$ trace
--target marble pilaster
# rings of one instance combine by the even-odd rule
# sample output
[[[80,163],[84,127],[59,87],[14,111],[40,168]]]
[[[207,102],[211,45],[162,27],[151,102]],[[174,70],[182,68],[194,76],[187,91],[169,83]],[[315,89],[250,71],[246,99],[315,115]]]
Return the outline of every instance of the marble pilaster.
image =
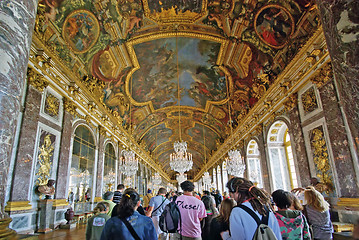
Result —
[[[61,144],[60,155],[58,165],[58,170],[56,183],[56,189],[55,198],[58,199],[67,199],[68,173],[70,157],[70,152],[72,128],[73,115],[66,111],[64,111],[63,126],[62,131]]]
[[[341,197],[352,197],[359,196],[358,188],[356,184],[355,173],[353,163],[351,156],[350,151],[348,144],[348,139],[343,121],[342,115],[338,104],[333,83],[332,81],[319,88],[320,95],[322,100],[323,110],[325,114],[326,123],[328,129],[331,147],[334,158],[335,166],[338,178],[333,181],[337,181],[340,188]]]
[[[268,163],[267,159],[266,150],[265,150],[267,147],[264,140],[263,132],[257,136],[258,140],[259,141],[257,141],[260,154],[260,159],[261,167],[263,182],[263,186],[266,191],[271,192],[270,184],[269,179],[270,179],[269,172]]]
[[[31,176],[33,161],[37,161],[33,157],[36,140],[36,136],[39,117],[40,108],[41,104],[41,92],[36,89],[30,85],[28,88],[28,92],[26,98],[24,115],[23,116],[23,122],[21,130],[17,156],[14,169],[14,175],[11,194],[10,201],[28,201],[29,191],[31,191],[30,187],[31,183]]]
[[[291,138],[291,142],[297,165],[296,166],[296,170],[299,175],[299,180],[298,184],[303,187],[310,185],[310,180],[311,176],[305,144],[299,112],[298,105],[295,105],[288,113],[289,118],[291,123],[288,127],[290,136]]]
[[[358,82],[359,70],[359,25],[358,16],[359,2],[350,0],[330,0],[322,1],[316,0],[322,21],[325,36],[329,52],[332,60],[332,64],[339,95],[339,103],[344,111],[344,123],[347,127],[346,132],[351,149],[351,154],[355,165],[358,165],[359,137],[359,86]]]
[[[104,162],[104,146],[105,136],[102,135],[104,134],[99,134],[98,153],[97,171],[96,182],[96,193],[95,197],[102,197],[102,184],[103,180]],[[103,187],[105,187],[104,185]]]
[[[5,217],[3,208],[5,196],[5,187],[7,180],[11,155],[11,151],[14,139],[16,127],[16,120],[20,110],[20,104],[21,96],[24,86],[25,78],[29,56],[30,47],[36,14],[37,0],[2,0],[0,3],[0,58],[2,61],[0,68],[0,188],[0,219]]]

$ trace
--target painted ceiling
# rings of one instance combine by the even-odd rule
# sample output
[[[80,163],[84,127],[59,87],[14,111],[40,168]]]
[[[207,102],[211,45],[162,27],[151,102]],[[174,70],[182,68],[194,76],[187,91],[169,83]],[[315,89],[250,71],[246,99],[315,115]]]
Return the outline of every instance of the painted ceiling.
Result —
[[[150,152],[168,174],[174,176],[174,172],[169,168],[169,156],[173,151],[173,143],[181,139],[187,142],[189,150],[193,155],[194,165],[192,170],[188,172],[189,177],[193,176],[209,157],[224,141],[238,125],[241,120],[264,94],[289,62],[318,27],[318,17],[317,10],[310,0],[273,0],[269,1],[245,0],[100,0],[40,0],[39,10],[45,13],[47,25],[56,30],[56,37],[48,37],[47,41],[53,41],[54,50],[65,65],[82,76],[89,76],[98,79],[98,84],[103,86],[102,102],[120,117],[122,126],[133,136],[143,149]],[[81,64],[76,63],[75,58],[80,60]]]

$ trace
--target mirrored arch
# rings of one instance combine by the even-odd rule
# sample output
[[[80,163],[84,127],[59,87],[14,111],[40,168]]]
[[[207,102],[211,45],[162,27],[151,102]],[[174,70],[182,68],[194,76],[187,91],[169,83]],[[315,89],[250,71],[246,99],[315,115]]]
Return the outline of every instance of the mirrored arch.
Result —
[[[71,166],[70,173],[69,196],[69,203],[74,205],[75,213],[79,213],[86,212],[90,206],[90,202],[93,194],[93,182],[95,159],[96,151],[95,140],[89,128],[83,125],[79,125],[76,129],[74,133]]]

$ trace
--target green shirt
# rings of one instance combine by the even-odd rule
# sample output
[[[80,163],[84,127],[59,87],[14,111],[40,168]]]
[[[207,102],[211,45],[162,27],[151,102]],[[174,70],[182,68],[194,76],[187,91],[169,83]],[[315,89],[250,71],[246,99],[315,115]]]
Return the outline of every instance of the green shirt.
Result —
[[[116,206],[116,204],[111,200],[103,200],[103,202],[105,202],[109,203],[109,207],[110,205],[109,210],[107,214],[107,215],[111,217],[111,216],[114,206]]]
[[[86,240],[100,240],[102,232],[103,229],[107,220],[111,217],[104,213],[100,213],[100,214],[94,216],[89,219],[87,223],[86,232]]]

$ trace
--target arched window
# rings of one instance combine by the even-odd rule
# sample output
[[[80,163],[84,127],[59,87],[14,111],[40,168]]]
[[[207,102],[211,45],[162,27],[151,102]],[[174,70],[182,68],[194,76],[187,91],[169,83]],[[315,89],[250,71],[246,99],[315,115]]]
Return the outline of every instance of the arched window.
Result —
[[[260,154],[257,142],[255,140],[251,140],[248,145],[247,150],[247,167],[249,179],[259,187],[262,188],[263,186],[262,173],[260,163]]]
[[[297,179],[293,156],[291,148],[291,144],[287,125],[282,121],[277,121],[270,127],[267,140],[268,144],[268,150],[270,162],[271,172],[271,176],[273,184],[274,189],[272,190],[279,189],[290,190],[298,187]]]
[[[104,174],[103,178],[104,182],[104,191],[114,191],[114,187],[116,180],[116,155],[115,150],[112,144],[111,143],[107,143],[105,148],[104,159]]]
[[[80,203],[86,202],[90,202],[92,196],[93,190],[93,185],[94,167],[96,147],[94,142],[94,138],[90,131],[87,127],[80,125],[75,131],[75,135],[73,141],[73,145],[72,160],[71,162],[69,198],[71,197],[70,202]],[[75,206],[75,212],[81,212],[86,211],[84,204]]]

